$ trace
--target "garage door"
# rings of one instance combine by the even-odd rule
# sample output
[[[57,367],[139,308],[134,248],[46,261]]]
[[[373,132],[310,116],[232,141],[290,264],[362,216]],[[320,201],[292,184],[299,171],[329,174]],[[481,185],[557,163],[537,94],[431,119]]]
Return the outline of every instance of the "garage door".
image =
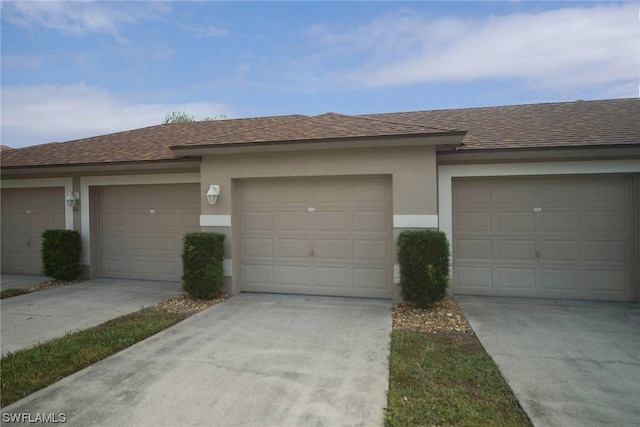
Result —
[[[65,229],[65,196],[63,186],[55,188],[3,189],[1,201],[2,205],[1,230],[1,264],[3,273],[30,274],[42,274],[41,246],[41,234],[48,229]]]
[[[175,281],[180,281],[182,274],[181,256],[183,237],[186,232],[199,231],[200,197],[200,189],[198,184],[183,184],[179,185],[158,185],[101,187],[99,192],[100,266],[101,277]]]
[[[241,190],[240,211],[242,288],[246,291],[382,298],[390,298],[392,247],[391,188],[389,178],[370,178],[299,179],[243,182]]]
[[[453,185],[454,199],[453,261],[455,293],[464,294],[612,300],[631,300],[632,212],[632,186],[630,177],[621,175],[611,176],[546,177],[474,179],[455,180]]]

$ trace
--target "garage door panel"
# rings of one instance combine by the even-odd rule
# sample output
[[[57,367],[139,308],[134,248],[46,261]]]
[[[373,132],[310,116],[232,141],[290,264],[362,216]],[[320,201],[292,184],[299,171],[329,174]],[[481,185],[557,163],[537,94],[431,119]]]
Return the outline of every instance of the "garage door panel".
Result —
[[[579,180],[568,180],[558,181],[551,179],[543,179],[538,183],[534,183],[535,195],[536,195],[535,200],[540,202],[546,207],[554,208],[555,207],[574,207],[580,199],[581,185]]]
[[[513,206],[520,206],[524,203],[530,204],[534,199],[534,189],[526,183],[517,180],[515,181],[509,181],[501,182],[500,185],[496,186],[492,189],[492,199],[495,205],[507,208]]]
[[[369,180],[366,182],[362,182],[358,184],[357,189],[353,194],[353,201],[358,205],[365,205],[386,206],[390,201],[390,195],[388,188],[389,182],[385,179],[379,179],[375,180]]]
[[[467,287],[491,289],[493,282],[493,270],[491,267],[481,266],[466,266],[464,267],[456,267],[454,273],[457,281],[457,285],[462,288],[467,288]]]
[[[388,212],[374,211],[359,211],[353,213],[353,230],[359,232],[380,232],[384,233],[390,222],[390,216]]]
[[[273,186],[267,182],[254,182],[251,187],[244,188],[241,197],[242,205],[248,207],[266,205],[272,204],[275,197]]]
[[[585,232],[600,233],[608,233],[612,232],[623,233],[630,233],[630,222],[628,217],[628,213],[617,211],[603,211],[599,212],[589,212],[584,215],[584,228]]]
[[[583,253],[582,242],[578,240],[574,241],[560,240],[540,240],[537,244],[539,256],[545,260],[552,261],[572,261],[579,262],[583,257]]]
[[[579,290],[582,288],[581,283],[585,283],[582,279],[580,270],[576,269],[559,269],[543,268],[540,272],[540,277],[538,281],[538,285],[540,289],[552,291],[559,290]]]
[[[495,224],[494,228],[495,232],[500,233],[525,232],[535,232],[535,227],[534,216],[532,212],[499,212],[494,215],[495,219]]]
[[[586,261],[601,262],[615,262],[626,263],[630,256],[630,248],[627,241],[597,241],[592,240],[584,242],[584,252]]]
[[[314,230],[317,232],[348,232],[351,227],[351,216],[349,212],[344,212],[326,211],[317,211],[313,213],[313,220]]]
[[[497,240],[497,255],[499,259],[508,260],[525,260],[529,261],[534,259],[536,255],[536,245],[535,241],[527,240]]]
[[[273,257],[275,253],[274,252],[274,244],[273,239],[269,238],[247,238],[243,247],[243,257]]]
[[[631,179],[629,175],[584,176],[520,177],[469,179],[455,179],[453,187],[453,272],[454,292],[484,295],[496,295],[621,300],[630,300],[633,232]],[[492,201],[490,205],[473,194],[488,192]],[[486,226],[487,217],[492,219],[491,230]]]
[[[454,223],[455,231],[461,234],[470,232],[474,233],[479,232],[492,233],[492,217],[490,212],[482,211],[470,211],[468,212],[459,212],[454,215]]]
[[[155,219],[155,225],[160,228],[166,227],[172,229],[178,225],[180,225],[176,214],[170,213],[160,213],[156,212],[154,219]]]
[[[627,289],[629,280],[629,274],[623,270],[607,270],[600,269],[596,270],[587,270],[587,287],[588,289],[605,293],[616,293],[623,292]]]
[[[376,297],[389,298],[391,277],[391,261],[390,241],[392,234],[390,183],[389,179],[367,178],[303,178],[297,179],[254,182],[247,181],[240,184],[240,241],[242,257],[241,263],[243,289],[249,291],[296,293],[323,295]],[[255,211],[258,205],[250,196],[256,194],[255,186],[273,194],[283,194],[275,200],[260,202],[260,209],[274,216],[277,228],[270,230],[265,226],[258,230],[249,214]],[[276,244],[275,253],[260,247],[257,238],[272,239]],[[365,271],[372,271],[373,283],[356,283],[356,270],[360,272],[357,277],[362,278]],[[261,251],[264,257],[247,256]],[[274,270],[270,274],[262,265],[268,265]],[[284,196],[288,191],[293,191],[294,195]]]
[[[301,182],[283,181],[275,188],[276,200],[279,204],[292,204],[307,203],[310,199],[310,193],[312,189],[307,183]]]
[[[585,182],[583,190],[585,204],[592,208],[610,209],[612,205],[625,210],[629,205],[629,198],[630,182],[621,183],[620,179],[616,177],[611,177]]]
[[[465,239],[461,238],[455,242],[454,251],[461,258],[478,260],[479,259],[492,259],[493,255],[493,249],[492,240],[486,239]]]
[[[333,182],[329,181],[323,185],[315,187],[315,197],[313,201],[324,204],[334,204],[343,205],[346,203],[350,203],[352,199],[351,187],[342,185],[336,181]],[[360,201],[368,201],[372,198],[362,193]]]
[[[370,268],[365,269],[359,268],[354,268],[354,287],[357,289],[372,289],[383,290],[388,287],[388,283],[387,270]]]
[[[346,283],[350,283],[352,280],[350,276],[351,272],[351,268],[344,266],[320,266],[313,269],[314,273],[313,281],[314,285],[320,288],[344,288]]]
[[[463,207],[473,206],[475,209],[492,206],[492,199],[491,188],[481,181],[468,180],[463,187],[459,186],[453,196],[453,200],[456,206]]]
[[[524,268],[502,267],[497,267],[497,274],[499,281],[499,288],[510,289],[516,288],[519,289],[535,289],[536,277],[536,272],[534,268]]]
[[[253,212],[249,211],[244,213],[242,219],[244,226],[247,231],[261,231],[270,232],[274,230],[273,220],[273,216],[271,212]]]
[[[277,254],[279,257],[290,258],[306,258],[310,256],[312,245],[311,238],[277,238],[278,248]],[[260,256],[274,256],[274,254],[269,255],[264,253]]]
[[[253,264],[248,264],[243,266],[243,279],[246,284],[254,285],[269,284],[273,283],[274,279],[274,273],[272,265]]]
[[[277,222],[277,229],[284,232],[291,231],[307,231],[310,225],[310,220],[309,216],[307,212],[293,211],[281,211],[276,214]]]
[[[343,260],[347,261],[351,258],[352,246],[351,240],[347,239],[322,239],[316,238],[313,242],[313,256],[318,259]]]
[[[309,287],[312,282],[311,277],[312,272],[310,267],[306,265],[299,265],[281,264],[277,266],[277,276],[278,280],[281,284],[288,285],[302,286]],[[266,281],[263,283],[269,284],[273,283],[273,280],[268,282]]]
[[[565,233],[580,233],[580,222],[576,220],[580,217],[580,212],[578,211],[550,212],[545,210],[544,212],[540,212],[533,215],[535,219],[535,231],[542,233],[556,233],[560,232]]]
[[[353,256],[354,260],[363,261],[383,261],[390,258],[388,241],[384,240],[373,240],[369,239],[367,240],[354,240],[353,245]]]

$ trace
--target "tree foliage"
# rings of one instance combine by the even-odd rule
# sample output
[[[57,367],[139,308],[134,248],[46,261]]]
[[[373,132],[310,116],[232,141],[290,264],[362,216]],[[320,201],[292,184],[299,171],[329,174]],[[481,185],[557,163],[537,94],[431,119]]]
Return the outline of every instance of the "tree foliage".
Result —
[[[183,111],[178,110],[166,115],[164,122],[165,124],[174,123],[183,123],[192,122],[196,121],[194,116],[190,115]]]
[[[166,115],[164,120],[164,124],[175,123],[181,123],[196,122],[195,116],[189,114],[183,111],[177,110]],[[210,121],[223,119],[227,118],[225,114],[219,114],[221,115],[216,115],[212,117],[205,117],[200,121]]]

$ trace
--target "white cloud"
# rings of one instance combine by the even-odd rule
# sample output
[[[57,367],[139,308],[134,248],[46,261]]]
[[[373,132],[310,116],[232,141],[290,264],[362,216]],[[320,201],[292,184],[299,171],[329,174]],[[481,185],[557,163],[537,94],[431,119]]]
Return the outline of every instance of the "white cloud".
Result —
[[[123,25],[129,25],[143,21],[159,19],[170,11],[169,3],[163,2],[97,2],[89,1],[85,2],[71,1],[13,1],[11,2],[3,2],[2,7],[3,19],[26,28],[39,27],[45,28],[76,36],[91,33],[110,35],[123,42],[119,29]]]
[[[102,89],[90,87],[82,83],[68,86],[56,86],[46,85],[36,86],[4,87],[2,94],[2,144],[15,148],[57,141],[65,141],[161,124],[168,113],[179,110],[184,111],[198,119],[224,114],[229,118],[232,112],[228,106],[222,103],[200,102],[179,104],[175,103],[160,103],[148,104],[132,102],[125,97],[119,96]]]
[[[595,7],[573,7],[537,13],[522,13],[473,19],[443,18],[429,20],[410,12],[391,14],[359,26],[342,30],[332,30],[326,26],[314,26],[307,33],[319,45],[318,56],[333,57],[337,64],[350,64],[350,70],[341,73],[337,68],[329,69],[328,74],[334,82],[365,87],[378,87],[438,82],[467,81],[486,79],[520,79],[530,87],[545,90],[618,86],[625,83],[637,82],[639,65],[638,60],[638,10],[635,4],[612,4]]]
[[[225,29],[214,26],[200,27],[195,27],[187,26],[183,25],[182,28],[195,36],[195,37],[200,38],[221,37],[225,37],[229,35],[230,31]]]

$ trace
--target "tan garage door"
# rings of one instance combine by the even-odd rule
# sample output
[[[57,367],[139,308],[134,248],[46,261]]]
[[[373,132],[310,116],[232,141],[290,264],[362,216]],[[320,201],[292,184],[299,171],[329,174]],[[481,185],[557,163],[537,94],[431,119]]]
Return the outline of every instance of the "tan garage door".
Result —
[[[454,292],[460,294],[518,296],[580,299],[629,300],[631,295],[632,217],[632,186],[630,177],[622,175],[603,176],[545,177],[519,177],[480,179],[462,179],[454,181],[454,223],[453,238]]]
[[[244,291],[383,298],[390,298],[392,250],[391,188],[389,178],[368,178],[295,179],[283,180],[247,181],[242,183],[240,204],[241,260],[242,286]]]
[[[99,191],[100,267],[102,277],[156,280],[180,281],[182,274],[181,252],[184,234],[191,231],[199,231],[200,189],[198,184],[182,184],[180,185],[155,185],[102,187]]]
[[[32,274],[42,274],[41,246],[41,234],[48,229],[65,229],[65,196],[63,187],[50,188],[3,189],[1,201],[2,205],[1,230],[1,264],[3,273]]]

